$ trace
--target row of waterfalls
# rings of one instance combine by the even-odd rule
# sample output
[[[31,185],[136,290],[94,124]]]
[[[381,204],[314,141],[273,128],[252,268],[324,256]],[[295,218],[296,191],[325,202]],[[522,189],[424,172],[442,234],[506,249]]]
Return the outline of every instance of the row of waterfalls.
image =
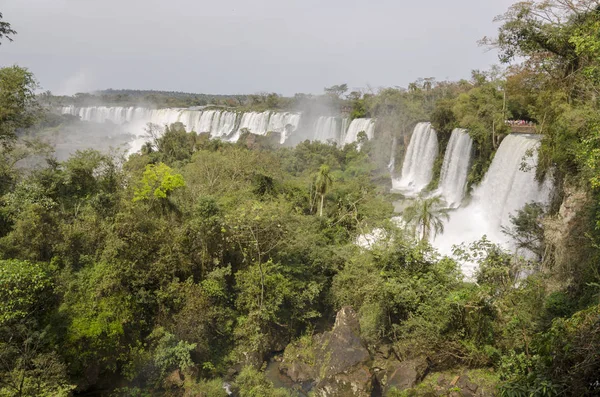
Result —
[[[447,207],[452,209],[443,233],[437,236],[432,242],[443,254],[451,254],[454,244],[475,241],[486,235],[489,240],[507,246],[511,244],[507,236],[502,233],[502,228],[510,225],[510,216],[529,202],[548,203],[553,182],[549,179],[539,184],[535,179],[539,139],[537,135],[518,134],[509,135],[502,141],[482,182],[467,195],[467,183],[472,161],[473,141],[465,129],[454,129],[444,152],[438,185],[431,187],[434,171],[434,165],[440,153],[437,133],[429,123],[419,123],[415,127],[399,171],[395,160],[396,138],[392,144],[392,151],[388,167],[393,176],[392,182],[393,190],[400,192],[409,199],[420,194],[440,196]],[[121,125],[136,138],[130,144],[130,152],[138,151],[148,139],[145,129],[148,122],[162,126],[177,122],[183,123],[188,131],[208,133],[215,138],[236,142],[245,130],[258,135],[265,135],[271,132],[280,133],[280,144],[293,144],[307,139],[315,141],[332,142],[342,145],[358,141],[360,132],[364,132],[369,140],[374,137],[375,122],[371,119],[353,119],[323,116],[312,119],[307,127],[300,113],[267,111],[263,112],[238,112],[227,110],[155,109],[136,107],[63,107],[60,112],[78,116],[84,121],[117,123]]]
[[[477,241],[484,235],[491,241],[509,248],[513,245],[508,236],[502,232],[503,227],[510,227],[511,222],[510,217],[527,203],[534,202],[544,205],[549,202],[553,185],[551,177],[540,183],[535,177],[539,136],[527,134],[510,134],[502,141],[482,182],[473,188],[469,198],[465,198],[467,191],[467,180],[471,165],[473,141],[464,129],[455,129],[451,135],[444,156],[437,187],[429,187],[433,177],[434,163],[439,154],[439,146],[436,132],[429,123],[420,123],[415,127],[408,146],[399,178],[393,178],[393,189],[402,193],[407,197],[413,197],[419,194],[431,196],[440,195],[447,207],[453,209],[442,233],[431,242],[443,254],[451,255],[455,245]],[[467,274],[471,274],[473,269],[471,264],[463,264],[463,271]],[[427,194],[422,192],[429,186]]]
[[[126,130],[137,138],[130,144],[130,152],[137,152],[147,140],[146,129],[148,122],[162,127],[177,122],[181,122],[188,132],[209,133],[212,137],[232,141],[237,141],[244,130],[259,135],[265,135],[271,131],[280,134],[280,143],[285,144],[295,135],[301,134],[301,137],[295,137],[295,142],[307,139],[315,141],[334,142],[341,145],[357,141],[360,132],[364,131],[370,140],[374,135],[374,120],[366,118],[359,118],[351,121],[347,118],[322,116],[317,118],[311,126],[303,131],[299,130],[301,119],[301,113],[268,111],[260,112],[241,112],[214,109],[206,110],[179,109],[175,108],[153,109],[138,107],[108,107],[104,106],[82,107],[67,106],[60,109],[61,113],[77,116],[84,121],[103,123],[107,121],[124,126]]]

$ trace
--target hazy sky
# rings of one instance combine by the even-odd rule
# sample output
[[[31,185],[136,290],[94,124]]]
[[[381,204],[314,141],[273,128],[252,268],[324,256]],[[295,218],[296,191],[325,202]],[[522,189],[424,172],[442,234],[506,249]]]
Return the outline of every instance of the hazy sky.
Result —
[[[496,54],[478,46],[476,41],[486,35],[494,35],[498,27],[492,20],[507,9],[515,0],[210,0],[0,0],[0,11],[17,32],[14,42],[0,44],[0,66],[15,64],[28,67],[36,76],[44,89],[63,94],[107,88],[149,89],[228,94],[267,91],[290,95],[297,92],[320,93],[325,86],[346,83],[351,87],[405,86],[419,77],[435,77],[439,80],[466,78],[472,69],[485,69],[497,62]]]

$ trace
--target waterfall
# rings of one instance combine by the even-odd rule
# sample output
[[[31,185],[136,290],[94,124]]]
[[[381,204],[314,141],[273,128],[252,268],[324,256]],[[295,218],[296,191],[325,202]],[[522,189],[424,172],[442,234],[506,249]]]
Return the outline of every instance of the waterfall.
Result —
[[[372,139],[374,135],[374,121],[369,118],[358,118],[351,121],[349,126],[344,138],[344,144],[349,144],[357,141],[359,132],[364,131],[369,139]]]
[[[433,166],[438,153],[438,143],[436,131],[432,127],[430,123],[418,123],[413,132],[403,163],[401,178],[392,180],[393,189],[401,191],[408,195],[413,195],[417,194],[430,183],[433,175]]]
[[[312,138],[313,141],[327,142],[331,140],[339,143],[340,132],[342,126],[338,124],[338,118],[322,116],[317,119],[314,129],[314,134]]]
[[[398,137],[394,136],[392,142],[391,152],[390,156],[390,160],[388,164],[388,169],[392,175],[392,178],[395,168],[395,161],[397,145],[397,138]]]
[[[130,152],[138,151],[147,140],[147,135],[145,131],[147,123],[152,123],[162,127],[177,122],[184,123],[187,132],[195,131],[199,133],[210,133],[211,137],[233,141],[237,141],[243,129],[248,129],[252,134],[265,135],[269,132],[276,132],[280,134],[281,145],[288,139],[290,134],[297,130],[300,123],[301,114],[289,112],[247,112],[243,113],[224,110],[199,110],[174,108],[152,109],[140,107],[111,107],[103,106],[81,107],[68,106],[60,109],[60,113],[78,116],[84,121],[103,123],[108,121],[116,124],[125,125],[126,130],[137,137],[132,143]],[[360,131],[365,131],[369,139],[373,139],[374,131],[374,121],[370,119],[356,119],[349,123],[349,118],[330,117],[324,116],[318,118],[314,125],[311,139],[326,142],[332,140],[339,144],[343,144],[355,142]]]
[[[345,133],[345,129],[347,128],[348,118],[343,118],[326,116],[322,116],[317,119],[314,128],[314,133],[311,140],[313,141],[328,142],[332,141],[338,144],[343,144]]]
[[[450,255],[454,244],[467,243],[479,240],[484,234],[491,241],[507,247],[511,246],[509,238],[502,233],[502,226],[510,226],[510,216],[529,202],[548,203],[552,186],[551,177],[540,184],[535,179],[535,168],[537,164],[537,149],[539,145],[539,137],[534,135],[514,134],[506,137],[502,142],[496,153],[491,165],[482,182],[474,191],[471,203],[465,207],[454,211],[445,227],[444,233],[438,236],[432,244],[438,248],[442,254]],[[473,264],[465,264],[463,271],[468,275],[472,274]]]
[[[232,134],[235,129],[237,120],[237,113],[229,111],[218,112],[218,119],[215,120],[211,128],[211,137],[224,137]]]
[[[300,120],[300,114],[290,113],[285,113],[273,113],[269,120],[268,131],[271,131],[280,133],[280,144],[282,144],[286,141],[288,133],[297,130]]]
[[[147,140],[145,129],[148,122],[162,127],[179,121],[184,124],[188,132],[195,131],[199,133],[210,133],[211,137],[220,138],[227,138],[232,141],[236,141],[244,128],[255,134],[264,135],[270,131],[281,133],[280,143],[284,143],[288,134],[296,130],[300,121],[300,114],[287,112],[251,112],[241,113],[223,110],[197,110],[170,108],[158,109],[150,109],[138,107],[113,107],[99,106],[78,108],[73,106],[60,108],[61,113],[78,116],[84,121],[103,123],[109,121],[117,124],[126,125],[126,130],[137,137],[131,144],[131,152],[138,151]]]
[[[473,141],[465,129],[454,129],[446,149],[443,163],[441,171],[440,180],[436,194],[441,194],[449,207],[454,208],[460,206],[465,194]]]

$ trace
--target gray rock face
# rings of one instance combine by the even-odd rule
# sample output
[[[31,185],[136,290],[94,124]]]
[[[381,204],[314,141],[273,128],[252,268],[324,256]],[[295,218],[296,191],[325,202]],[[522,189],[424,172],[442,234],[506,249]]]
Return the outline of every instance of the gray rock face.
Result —
[[[403,390],[411,388],[415,386],[423,379],[427,372],[428,364],[424,358],[420,358],[418,359],[403,361],[389,371],[388,372],[388,377],[386,385],[386,390],[389,390],[392,386],[399,390]]]
[[[394,388],[398,390],[405,390],[415,387],[427,374],[429,367],[426,358],[423,357],[404,361],[399,361],[394,355],[390,355],[388,359],[384,360],[377,360],[375,365],[377,368],[376,376],[384,395]]]
[[[357,316],[352,307],[344,307],[337,314],[335,324],[332,331],[316,335],[312,338],[311,346],[289,345],[284,354],[284,359],[280,366],[280,370],[294,381],[299,382],[312,381],[315,396],[324,397],[345,397],[350,396],[367,397],[371,395],[373,376],[369,366],[371,359],[368,351],[360,339],[360,328]]]

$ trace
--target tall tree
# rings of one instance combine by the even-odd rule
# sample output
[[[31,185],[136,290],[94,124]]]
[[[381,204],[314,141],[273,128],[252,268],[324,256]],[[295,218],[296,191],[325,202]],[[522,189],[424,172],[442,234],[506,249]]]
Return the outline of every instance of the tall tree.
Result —
[[[319,216],[322,217],[323,215],[324,200],[325,196],[329,190],[333,182],[330,173],[330,169],[328,165],[322,165],[319,170],[316,176],[316,183],[315,181],[316,188],[316,192],[320,197],[320,205]]]
[[[25,68],[15,66],[0,68],[0,145],[5,149],[11,145],[16,138],[16,129],[30,127],[37,119],[39,107],[36,100],[35,93],[38,84],[33,74]]]
[[[428,241],[432,233],[434,238],[438,234],[443,232],[444,228],[444,221],[449,219],[448,209],[443,207],[443,202],[439,195],[428,198],[420,197],[410,206],[405,209],[403,216],[408,225],[412,225],[415,233],[420,232],[420,237],[422,241]]]

